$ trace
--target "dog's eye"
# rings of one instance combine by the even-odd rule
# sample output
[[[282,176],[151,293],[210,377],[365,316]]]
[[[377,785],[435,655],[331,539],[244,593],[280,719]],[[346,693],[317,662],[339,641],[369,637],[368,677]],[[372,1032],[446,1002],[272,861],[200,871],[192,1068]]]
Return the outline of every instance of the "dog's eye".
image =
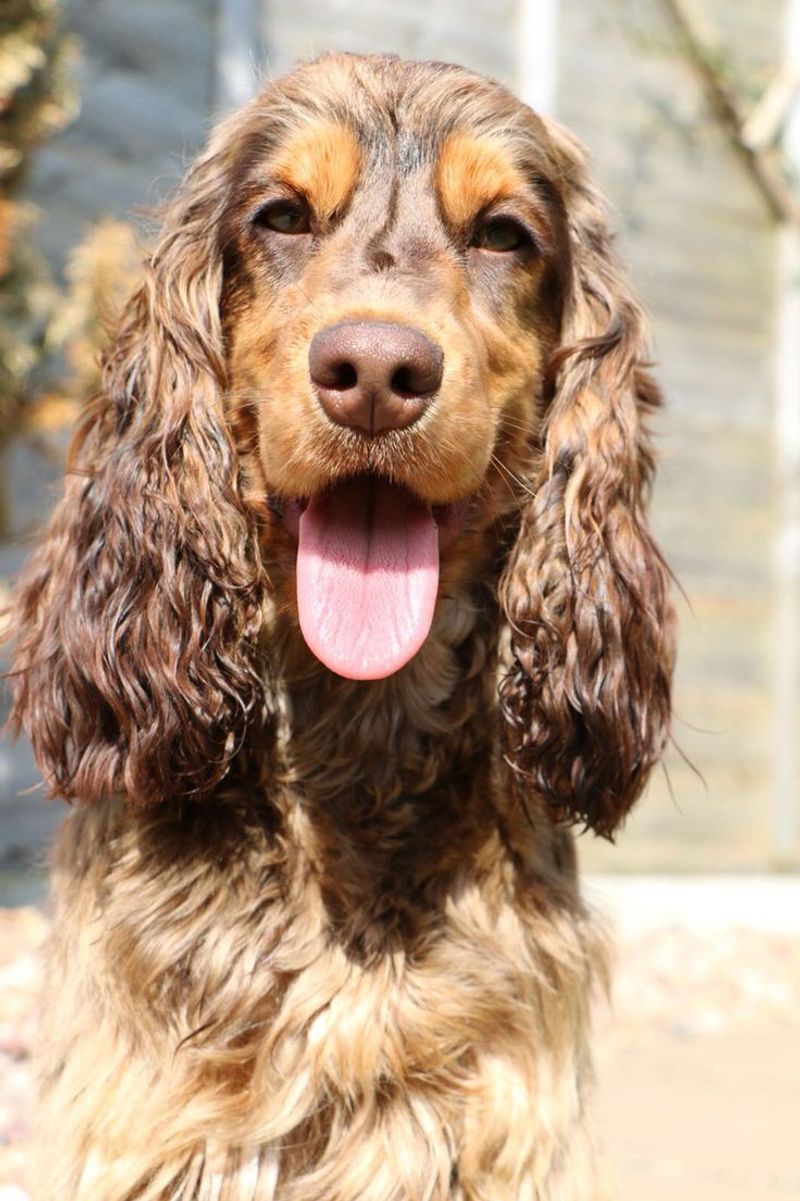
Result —
[[[531,239],[525,228],[514,219],[506,217],[493,217],[484,221],[475,229],[471,242],[471,246],[481,249],[499,253],[514,251],[530,243]]]
[[[254,215],[252,219],[253,224],[256,228],[269,230],[282,234],[289,235],[304,234],[310,232],[310,214],[307,206],[298,201],[292,200],[277,200],[268,203],[260,208]]]

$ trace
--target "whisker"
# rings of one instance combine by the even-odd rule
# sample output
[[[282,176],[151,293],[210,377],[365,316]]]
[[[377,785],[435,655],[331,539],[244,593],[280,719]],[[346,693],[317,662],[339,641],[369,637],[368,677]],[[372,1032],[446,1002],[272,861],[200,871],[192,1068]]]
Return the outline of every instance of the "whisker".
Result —
[[[527,483],[520,478],[500,460],[496,453],[492,452],[491,457],[491,462],[501,471],[508,481],[514,484],[527,495],[531,497],[535,496],[535,492]]]

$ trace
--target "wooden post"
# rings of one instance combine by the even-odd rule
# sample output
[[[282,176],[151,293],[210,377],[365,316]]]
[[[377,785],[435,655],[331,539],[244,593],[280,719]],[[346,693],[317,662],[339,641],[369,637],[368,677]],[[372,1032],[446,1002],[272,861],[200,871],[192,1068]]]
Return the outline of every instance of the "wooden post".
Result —
[[[519,17],[520,22],[518,58],[518,93],[521,99],[535,111],[547,115],[555,115],[557,99],[558,73],[557,69],[559,0],[520,0]]]
[[[774,702],[775,708],[774,785],[775,789],[774,842],[779,863],[796,863],[800,841],[800,658],[800,225],[785,219],[779,227],[777,277],[775,460],[776,513],[774,639]],[[787,76],[800,70],[800,0],[787,0],[785,51]],[[782,143],[786,164],[800,174],[800,106],[795,99],[793,111],[785,127]]]

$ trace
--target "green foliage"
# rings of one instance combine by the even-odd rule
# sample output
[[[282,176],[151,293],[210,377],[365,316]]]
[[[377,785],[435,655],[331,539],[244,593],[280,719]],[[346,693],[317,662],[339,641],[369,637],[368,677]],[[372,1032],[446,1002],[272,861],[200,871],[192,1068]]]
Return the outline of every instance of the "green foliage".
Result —
[[[59,29],[59,0],[2,0],[0,7],[0,430],[10,421],[20,400],[24,397],[30,374],[44,350],[44,332],[56,295],[43,262],[34,249],[31,237],[37,214],[18,199],[31,151],[73,119],[77,102],[71,71],[76,57],[76,44]]]

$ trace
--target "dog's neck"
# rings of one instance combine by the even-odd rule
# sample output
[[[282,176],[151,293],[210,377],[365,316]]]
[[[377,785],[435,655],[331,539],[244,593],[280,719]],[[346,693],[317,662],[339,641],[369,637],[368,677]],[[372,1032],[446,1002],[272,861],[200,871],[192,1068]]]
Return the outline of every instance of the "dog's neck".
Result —
[[[299,789],[312,802],[329,805],[339,798],[360,796],[371,803],[388,804],[400,797],[425,793],[489,753],[494,741],[497,641],[493,600],[485,593],[462,586],[440,601],[428,640],[414,659],[395,675],[381,681],[357,682],[343,679],[324,668],[307,649],[290,618],[277,620],[272,634],[281,667],[274,700],[277,711],[276,754],[278,773],[295,791]]]
[[[332,674],[312,657],[289,618],[277,622],[272,634],[282,670],[275,697],[278,713],[269,787],[287,834],[287,844],[298,849],[300,873],[315,879],[329,926],[351,955],[371,957],[415,946],[444,910],[446,899],[467,868],[485,856],[486,841],[496,837],[497,815],[493,812],[497,649],[496,604],[488,591],[463,587],[441,599],[427,643],[407,666],[387,680],[367,683],[348,681]]]

